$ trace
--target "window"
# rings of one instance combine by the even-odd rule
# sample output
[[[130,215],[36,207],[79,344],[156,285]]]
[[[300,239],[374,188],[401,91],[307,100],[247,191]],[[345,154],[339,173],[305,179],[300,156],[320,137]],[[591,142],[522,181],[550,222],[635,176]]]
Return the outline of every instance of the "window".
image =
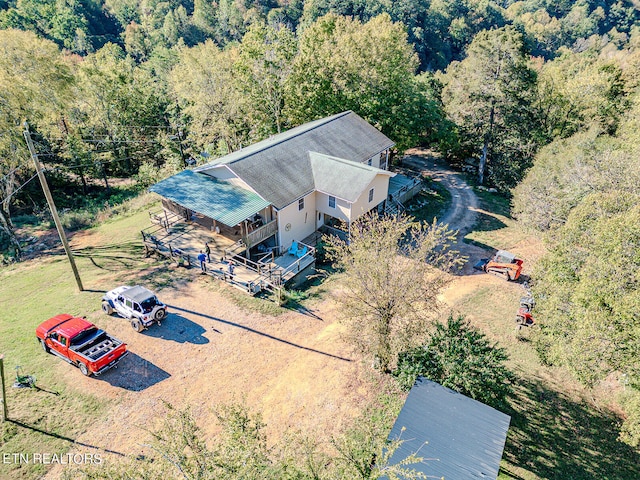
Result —
[[[300,198],[298,202],[298,208],[299,210],[303,210],[304,208],[304,198]]]
[[[332,196],[329,196],[328,202],[328,206],[331,208],[336,208],[336,198]]]
[[[370,166],[372,165],[372,158],[369,158],[368,162],[367,160],[367,165]]]
[[[369,192],[369,196],[368,201],[371,202],[373,201],[374,194],[374,190],[372,187]]]

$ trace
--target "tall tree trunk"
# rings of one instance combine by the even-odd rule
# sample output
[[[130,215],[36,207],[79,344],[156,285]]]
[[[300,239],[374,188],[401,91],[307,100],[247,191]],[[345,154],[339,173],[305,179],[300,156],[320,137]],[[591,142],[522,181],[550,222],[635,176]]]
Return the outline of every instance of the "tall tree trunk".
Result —
[[[481,186],[484,182],[484,175],[486,167],[489,147],[489,145],[492,141],[495,112],[495,103],[492,103],[490,112],[489,121],[489,128],[484,137],[484,141],[482,150],[482,154],[480,160],[478,170],[478,181]]]
[[[13,226],[8,212],[4,208],[0,208],[0,232],[6,235],[8,239],[10,244],[10,248],[12,248],[16,259],[20,258],[22,251],[18,240],[13,229]],[[5,203],[1,205],[4,207]]]

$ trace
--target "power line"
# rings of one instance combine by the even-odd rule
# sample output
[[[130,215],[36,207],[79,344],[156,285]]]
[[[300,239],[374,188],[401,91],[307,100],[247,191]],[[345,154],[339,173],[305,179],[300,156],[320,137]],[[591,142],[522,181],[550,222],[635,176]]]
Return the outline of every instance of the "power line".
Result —
[[[59,218],[56,207],[43,172],[42,165],[37,156],[30,134],[28,123],[25,120],[23,134],[36,169],[37,175],[38,176],[60,238],[64,249],[75,277],[78,288],[81,292],[84,290],[79,273],[72,254],[62,225]]]
[[[2,203],[5,204],[23,188],[30,182],[39,175],[38,174],[38,173],[34,174],[34,175],[21,185],[15,189],[13,191],[10,195],[3,199],[2,198]]]
[[[1,181],[3,181],[8,177],[14,173],[18,170],[26,166],[23,164],[21,164],[3,176],[0,180]]]

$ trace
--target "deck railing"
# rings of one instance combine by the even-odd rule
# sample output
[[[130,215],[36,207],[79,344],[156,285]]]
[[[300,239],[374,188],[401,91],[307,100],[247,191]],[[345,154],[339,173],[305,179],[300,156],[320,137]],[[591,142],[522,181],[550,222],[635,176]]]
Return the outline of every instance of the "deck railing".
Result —
[[[274,220],[243,236],[243,240],[246,245],[250,248],[260,243],[264,240],[273,235],[277,233],[277,222],[278,221]]]

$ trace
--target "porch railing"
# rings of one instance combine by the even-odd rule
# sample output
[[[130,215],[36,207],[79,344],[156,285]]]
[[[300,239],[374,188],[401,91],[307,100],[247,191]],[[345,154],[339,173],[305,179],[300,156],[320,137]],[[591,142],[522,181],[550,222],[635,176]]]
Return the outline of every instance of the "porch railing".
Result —
[[[250,248],[258,244],[269,237],[273,235],[277,232],[277,221],[273,220],[265,225],[245,235],[243,238],[244,243]]]

